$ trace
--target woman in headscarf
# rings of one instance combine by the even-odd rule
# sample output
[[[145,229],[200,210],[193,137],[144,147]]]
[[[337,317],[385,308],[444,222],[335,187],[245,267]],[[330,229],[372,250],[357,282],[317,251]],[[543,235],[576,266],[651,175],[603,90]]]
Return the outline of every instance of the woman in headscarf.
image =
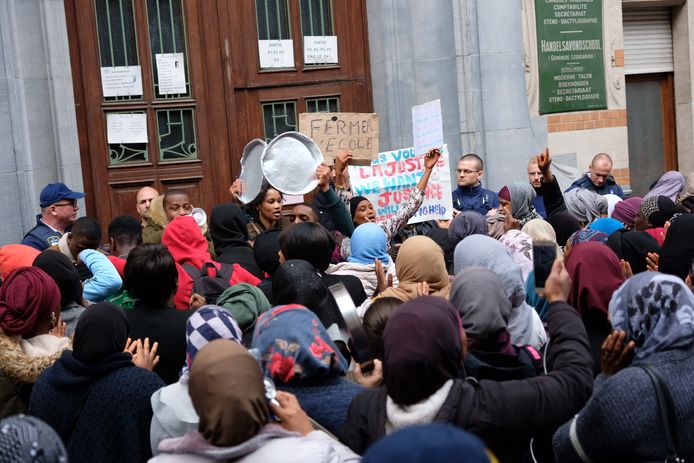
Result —
[[[507,217],[512,217],[518,221],[521,227],[525,225],[528,221],[535,219],[543,219],[536,211],[533,205],[533,201],[536,197],[536,193],[530,184],[526,182],[514,182],[502,188],[499,192],[499,199],[501,208],[505,210]]]
[[[512,229],[502,235],[499,240],[506,248],[512,257],[515,263],[519,265],[523,281],[526,281],[533,271],[533,239],[526,233],[520,230]]]
[[[321,431],[314,431],[308,418],[292,394],[278,391],[275,399],[279,405],[271,404],[267,397],[262,374],[257,362],[245,349],[236,342],[218,339],[209,343],[199,351],[190,369],[189,392],[194,409],[199,418],[198,430],[186,433],[183,437],[163,440],[159,445],[160,455],[149,461],[154,462],[183,463],[187,462],[242,461],[246,463],[311,461],[321,463],[359,462],[360,458],[344,446]],[[281,420],[278,424],[269,420],[271,412]]]
[[[548,321],[553,337],[547,354],[553,361],[554,370],[542,377],[500,383],[484,379],[475,386],[461,378],[463,371],[461,360],[467,353],[467,344],[460,319],[454,307],[442,298],[424,296],[404,304],[391,315],[384,333],[383,387],[362,392],[353,400],[343,432],[343,441],[356,452],[363,453],[374,441],[403,427],[434,422],[450,423],[477,434],[502,461],[517,461],[527,452],[529,438],[536,434],[553,430],[555,426],[569,418],[584,404],[591,390],[592,377],[585,333],[576,312],[561,299],[550,284],[547,296],[552,300]],[[557,265],[556,277],[561,267]]]
[[[623,223],[626,228],[631,229],[635,228],[635,220],[638,214],[643,198],[635,196],[618,203],[610,216],[615,219]]]
[[[649,253],[661,253],[661,248],[656,239],[645,232],[636,231],[620,230],[610,235],[607,241],[607,245],[612,249],[619,259],[623,260],[629,263],[633,274],[641,273],[647,270],[647,257]]]
[[[519,266],[515,263],[503,244],[492,238],[480,235],[473,235],[466,238],[457,245],[455,252],[455,268],[456,274],[468,267],[479,266],[487,268],[493,272],[501,279],[512,306],[508,327],[512,342],[519,345],[530,345],[539,351],[547,340],[547,335],[536,311],[526,303],[524,284]]]
[[[667,197],[663,196],[653,196],[645,198],[641,204],[639,212],[635,220],[635,229],[639,231],[643,231],[651,229],[663,228],[666,222],[670,220],[677,211],[675,203]]]
[[[557,241],[556,233],[551,224],[544,220],[540,219],[534,219],[523,225],[522,231],[526,233],[531,237],[533,241],[550,241],[556,244],[556,248],[557,256],[561,255],[561,248]]]
[[[259,279],[265,278],[263,272],[256,263],[248,234],[248,229],[245,215],[238,205],[232,203],[218,204],[212,209],[210,223],[210,233],[215,249],[216,261],[231,264],[238,264],[243,268]]]
[[[151,402],[153,413],[150,431],[150,442],[153,455],[158,455],[158,444],[164,439],[183,436],[187,431],[195,431],[198,427],[200,421],[191,401],[188,389],[189,374],[191,365],[199,350],[215,339],[229,339],[240,343],[242,334],[235,320],[229,312],[219,306],[205,305],[191,315],[186,324],[186,362],[178,382],[157,390],[151,397]]]
[[[694,214],[683,214],[673,219],[666,236],[659,255],[658,268],[660,272],[677,276],[684,280],[688,274],[694,258]]]
[[[594,360],[595,373],[599,373],[600,347],[605,338],[610,332],[610,327],[607,317],[609,300],[614,292],[625,280],[621,264],[615,253],[602,243],[588,242],[574,246],[565,264],[571,278],[571,289],[568,301],[580,314],[586,327]]]
[[[0,456],[3,462],[10,463],[23,463],[27,462],[48,463],[68,463],[68,455],[64,445],[57,433],[48,425],[38,418],[22,415],[18,415],[0,420]]]
[[[687,176],[684,188],[677,201],[677,204],[680,205],[686,209],[691,213],[694,213],[694,171]]]
[[[43,270],[32,267],[21,267],[12,272],[3,282],[0,291],[0,418],[26,411],[33,386],[40,374],[57,360],[63,351],[71,347],[70,339],[64,336],[65,326],[60,320],[60,304],[61,294],[56,284]]]
[[[252,348],[257,349],[262,361],[262,366],[265,376],[272,378],[279,389],[294,394],[298,399],[302,409],[313,419],[333,434],[339,437],[351,401],[364,388],[344,378],[348,367],[348,361],[343,357],[314,313],[299,305],[286,305],[273,308],[259,319],[254,332]]]
[[[481,267],[468,267],[457,274],[452,284],[450,302],[458,311],[466,334],[468,355],[465,361],[465,374],[478,380],[487,379],[502,381],[537,376],[531,360],[541,361],[539,354],[535,351],[536,359],[530,359],[528,351],[513,345],[507,327],[512,308],[501,281],[492,271]]]
[[[452,246],[454,247],[467,236],[474,234],[488,235],[487,224],[484,217],[480,214],[478,212],[466,210],[457,215],[450,224],[448,231],[448,235]]]
[[[645,200],[651,197],[658,196],[663,196],[667,197],[674,202],[677,201],[678,196],[685,186],[685,178],[679,171],[668,171],[660,177],[660,178],[657,182],[643,198]]]
[[[60,310],[61,320],[67,324],[66,336],[73,336],[79,318],[85,309],[82,288],[78,272],[69,258],[62,253],[58,252],[43,252],[38,255],[33,262],[33,266],[41,269],[47,273],[56,283],[61,293]]]
[[[272,277],[280,264],[279,259],[280,244],[279,243],[279,236],[282,230],[276,229],[263,232],[259,235],[254,242],[253,251],[255,261],[266,276],[258,285],[258,288],[261,289],[271,304],[273,303],[272,296]]]
[[[439,246],[430,238],[423,236],[416,236],[407,239],[400,248],[395,265],[395,269],[399,280],[397,286],[391,287],[380,293],[379,297],[394,297],[404,302],[414,299],[418,296],[418,283],[426,282],[428,287],[428,294],[447,298],[450,291],[450,282],[444,259],[443,252]]]
[[[444,259],[447,271],[450,275],[454,275],[453,266],[453,257],[455,244],[452,244],[449,234],[448,229],[441,227],[437,227],[427,231],[426,231],[424,235],[430,238],[440,247],[444,254]]]
[[[91,306],[80,318],[75,333],[73,351],[65,351],[58,361],[44,372],[36,383],[32,392],[29,413],[42,419],[54,428],[65,443],[72,461],[93,461],[95,454],[101,462],[144,461],[151,456],[148,436],[152,415],[150,396],[165,384],[150,370],[156,362],[153,352],[149,350],[148,339],[143,346],[140,342],[134,359],[129,352],[124,352],[128,338],[128,322],[122,309],[111,303],[98,303]]]
[[[580,222],[572,215],[566,212],[551,214],[547,219],[547,221],[555,231],[557,236],[557,243],[562,247],[566,246],[567,242],[571,235],[582,228]]]
[[[8,244],[0,247],[0,278],[5,279],[10,273],[18,268],[32,266],[33,262],[40,253],[37,249],[26,245],[18,244]]]
[[[608,204],[608,211],[607,213],[608,217],[612,217],[611,216],[614,211],[617,204],[623,201],[623,200],[620,196],[613,194],[606,194],[608,195],[603,195],[606,200],[607,200]]]
[[[609,237],[606,233],[588,228],[584,228],[571,235],[564,248],[564,261],[566,262],[573,248],[582,243],[592,242],[606,244]]]
[[[353,275],[360,279],[368,300],[372,297],[377,288],[378,282],[375,271],[376,267],[375,261],[378,260],[388,274],[393,275],[394,285],[397,281],[395,265],[387,252],[387,236],[381,227],[374,223],[365,223],[356,227],[351,239],[351,253],[346,262],[343,262],[330,266],[325,273],[332,274]]]
[[[586,189],[579,188],[575,188],[564,193],[565,201],[568,212],[574,216],[577,220],[585,226],[597,219],[607,215],[608,207],[607,201],[604,197]]]
[[[432,423],[432,424],[408,427],[380,440],[365,453],[362,463],[447,463],[460,460],[463,455],[465,463],[499,463],[496,459],[485,447],[484,443],[477,437],[457,427],[441,423]]]
[[[624,228],[624,224],[617,220],[613,218],[605,217],[596,220],[590,224],[588,228],[595,230],[600,231],[608,235],[608,236],[615,232]]]
[[[644,369],[645,365],[655,371],[668,391],[672,406],[670,432],[676,439],[678,457],[685,461],[694,459],[694,429],[691,425],[691,405],[694,401],[694,390],[690,387],[694,377],[694,356],[692,351],[694,342],[694,295],[679,278],[655,272],[643,272],[631,278],[615,292],[609,304],[610,316],[613,328],[620,331],[621,341],[603,346],[604,373],[599,376],[592,396],[581,412],[560,428],[553,438],[556,460],[569,463],[591,461],[675,461],[672,446],[664,429],[664,414],[654,382]],[[618,362],[624,347],[626,361]],[[630,350],[635,358],[630,366]]]

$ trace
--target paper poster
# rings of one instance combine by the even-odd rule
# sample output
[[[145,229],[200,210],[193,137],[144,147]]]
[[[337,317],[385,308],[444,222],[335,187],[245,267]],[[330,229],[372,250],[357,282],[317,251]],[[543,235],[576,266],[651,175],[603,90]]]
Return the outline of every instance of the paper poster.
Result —
[[[337,64],[338,62],[337,36],[303,36],[304,50],[304,64]]]
[[[258,44],[260,63],[261,69],[272,68],[294,68],[293,40],[259,40]]]
[[[143,95],[142,84],[141,70],[140,66],[119,66],[117,67],[101,67],[101,74],[103,97],[135,96],[139,96]]]
[[[413,137],[414,148],[417,155],[423,155],[433,148],[439,148],[443,146],[443,131],[440,98],[421,105],[415,106],[412,109]]]
[[[109,144],[125,144],[148,143],[147,128],[147,117],[145,113],[109,113],[107,116],[107,139]]]
[[[424,157],[415,155],[414,147],[381,153],[370,167],[349,166],[349,174],[354,195],[363,195],[372,202],[379,221],[387,219],[397,213],[405,204],[423,174],[424,168]],[[453,211],[448,150],[443,145],[440,159],[434,168],[426,189],[424,201],[418,210],[407,223],[412,224],[430,220],[451,220]]]
[[[302,195],[290,195],[284,194],[283,197],[283,201],[282,203],[284,206],[297,204],[305,202],[304,201],[304,196]]]
[[[314,140],[319,146],[327,164],[332,165],[335,156],[344,151],[351,151],[355,160],[361,159],[370,160],[375,158],[379,149],[379,119],[377,114],[373,113],[300,113],[299,118],[299,131]]]
[[[185,64],[183,53],[169,53],[165,54],[155,54],[157,70],[158,84],[158,93],[162,95],[175,94],[185,94],[187,91],[186,87]]]

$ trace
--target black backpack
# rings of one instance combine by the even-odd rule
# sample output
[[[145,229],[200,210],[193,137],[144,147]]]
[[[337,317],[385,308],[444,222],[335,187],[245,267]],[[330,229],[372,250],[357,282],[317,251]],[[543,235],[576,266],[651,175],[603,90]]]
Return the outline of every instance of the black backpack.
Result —
[[[225,263],[221,264],[219,271],[213,263],[207,261],[199,270],[191,264],[183,264],[183,268],[193,280],[193,292],[201,295],[205,297],[208,304],[216,304],[217,300],[224,290],[231,286],[230,281],[233,271],[233,265]]]

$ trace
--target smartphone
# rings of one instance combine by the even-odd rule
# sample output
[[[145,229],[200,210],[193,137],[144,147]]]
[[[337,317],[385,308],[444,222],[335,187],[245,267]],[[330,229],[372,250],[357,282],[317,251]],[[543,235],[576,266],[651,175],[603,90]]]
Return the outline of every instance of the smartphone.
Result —
[[[535,284],[535,288],[537,292],[544,292],[546,281],[550,274],[556,257],[556,243],[549,241],[533,241],[533,261]]]

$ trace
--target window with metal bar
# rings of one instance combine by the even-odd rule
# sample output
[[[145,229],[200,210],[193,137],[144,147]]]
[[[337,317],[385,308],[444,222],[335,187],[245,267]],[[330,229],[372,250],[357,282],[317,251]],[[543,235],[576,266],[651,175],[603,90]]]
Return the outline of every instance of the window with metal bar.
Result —
[[[255,0],[258,37],[259,40],[287,40],[291,39],[291,32],[289,24],[289,13],[287,0]]]
[[[95,0],[96,24],[101,67],[134,66],[139,66],[132,0]],[[115,96],[105,97],[105,101],[119,101],[140,100],[142,95],[133,95],[131,96]]]
[[[334,35],[333,30],[332,4],[331,0],[300,0],[302,31],[303,36],[330,36]]]
[[[156,111],[159,137],[159,149],[161,162],[192,160],[198,158],[193,109],[167,109]]]
[[[181,0],[147,0],[147,8],[149,33],[155,97],[170,99],[190,96],[190,83],[186,45],[186,36],[183,6]],[[183,66],[186,77],[186,93],[174,94],[164,94],[160,93],[156,54],[183,53]]]
[[[265,138],[268,143],[276,136],[284,132],[296,130],[297,120],[297,105],[296,101],[281,101],[277,102],[267,103],[262,104]]]
[[[150,162],[149,161],[148,143],[128,143],[124,144],[120,143],[109,143],[108,148],[109,166],[118,166],[130,164],[138,164]],[[128,113],[129,114],[144,114],[143,111]],[[108,114],[114,114],[113,112]]]
[[[328,97],[306,98],[306,104],[307,112],[311,113],[322,112],[340,112],[339,107],[339,99],[338,95],[333,97]]]

